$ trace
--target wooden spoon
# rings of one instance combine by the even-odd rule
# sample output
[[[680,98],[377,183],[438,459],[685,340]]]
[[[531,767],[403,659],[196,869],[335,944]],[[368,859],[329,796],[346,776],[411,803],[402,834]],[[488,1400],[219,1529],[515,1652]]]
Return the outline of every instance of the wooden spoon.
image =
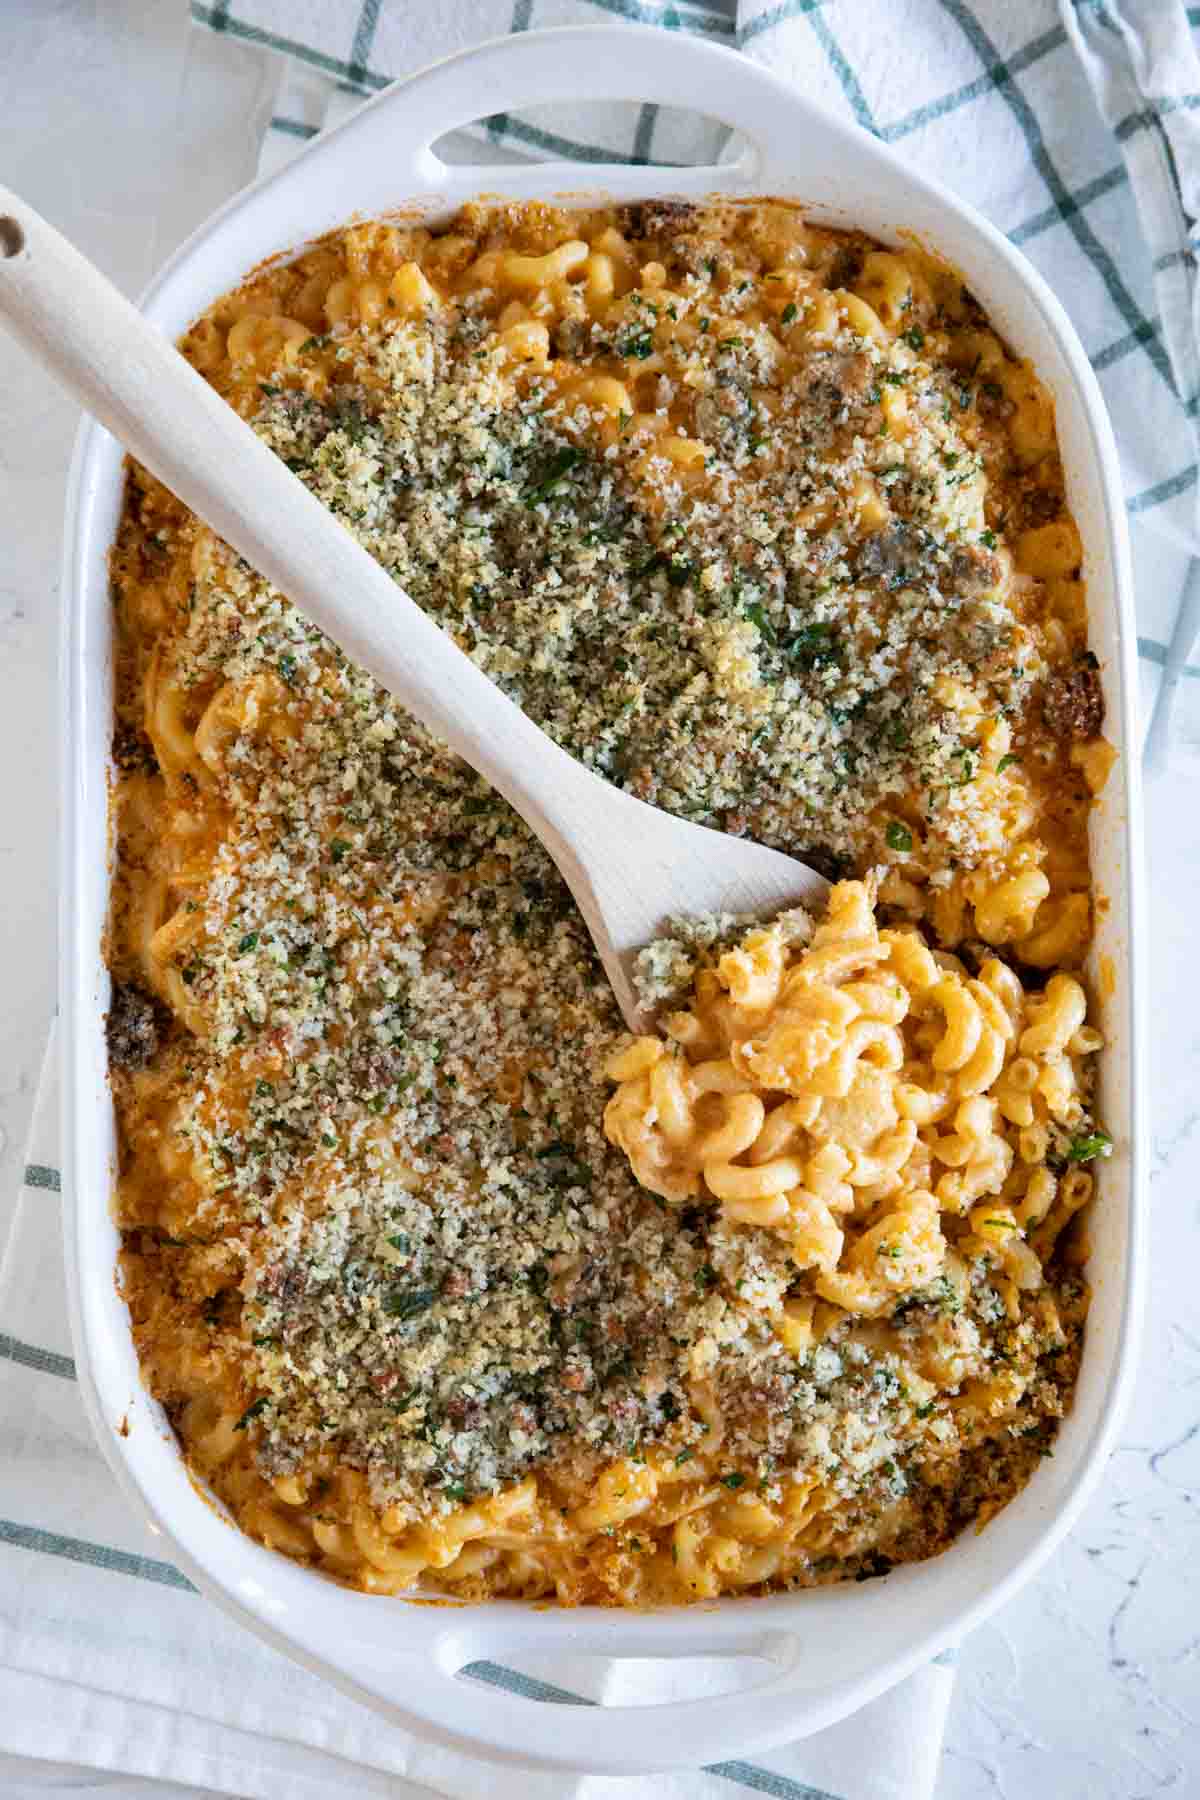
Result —
[[[0,313],[35,357],[174,494],[501,793],[545,845],[581,909],[628,1025],[635,1031],[649,1026],[631,978],[635,955],[675,915],[726,913],[770,914],[792,904],[822,905],[829,884],[811,868],[770,849],[680,820],[624,793],[587,770],[546,736],[407,595],[184,359],[88,261],[29,206],[0,186]]]

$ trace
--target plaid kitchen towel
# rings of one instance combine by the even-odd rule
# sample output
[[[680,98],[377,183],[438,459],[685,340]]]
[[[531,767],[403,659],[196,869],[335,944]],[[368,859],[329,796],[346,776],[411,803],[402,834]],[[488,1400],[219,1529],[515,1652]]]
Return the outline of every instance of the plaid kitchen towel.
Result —
[[[75,1382],[60,1246],[58,1069],[52,1040],[39,1095],[23,1182],[0,1270],[0,1752],[191,1784],[198,1788],[263,1800],[422,1800],[441,1794],[461,1800],[735,1800],[739,1793],[775,1795],[778,1800],[931,1800],[953,1680],[949,1659],[927,1667],[845,1723],[773,1755],[668,1777],[612,1780],[502,1769],[417,1741],[265,1646],[202,1600],[119,1490],[94,1441]],[[690,1665],[560,1658],[552,1666],[471,1664],[468,1678],[553,1703],[582,1699],[617,1705],[729,1690],[729,1665],[716,1660]]]
[[[1189,703],[1182,726],[1193,747],[1200,742],[1200,662],[1194,654],[1200,611],[1197,443],[1200,379],[1196,253],[1200,194],[1200,8],[1177,0],[896,0],[884,9],[877,0],[449,0],[434,9],[397,0],[192,0],[196,21],[281,53],[281,83],[263,166],[271,166],[389,81],[487,36],[557,24],[636,21],[738,47],[896,147],[902,157],[972,201],[1029,256],[1071,313],[1104,391],[1115,425],[1134,533],[1144,716],[1149,719],[1161,694],[1155,738],[1161,754],[1170,707],[1180,683]],[[653,106],[582,107],[559,104],[523,116],[495,115],[447,142],[451,159],[479,160],[479,137],[488,139],[488,159],[547,155],[671,164],[719,161],[726,133],[711,121]]]
[[[1079,2],[1065,11],[1067,27],[1109,127],[1122,149],[1123,161],[1151,258],[1162,343],[1166,350],[1180,407],[1195,433],[1200,405],[1200,284],[1197,279],[1197,250],[1200,246],[1200,65],[1191,29],[1200,13],[1157,0],[1122,0],[1111,8]],[[1200,631],[1200,557],[1193,555],[1168,644],[1148,751],[1152,768],[1166,761],[1173,709]]]

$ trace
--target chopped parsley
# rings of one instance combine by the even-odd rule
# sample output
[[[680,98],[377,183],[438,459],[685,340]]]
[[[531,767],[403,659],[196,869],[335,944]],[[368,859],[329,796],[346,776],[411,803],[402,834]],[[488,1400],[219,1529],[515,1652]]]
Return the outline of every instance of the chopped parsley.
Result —
[[[774,628],[769,620],[761,603],[756,602],[748,605],[744,608],[745,617],[755,625],[766,642],[770,645],[776,644],[776,636]]]
[[[262,1396],[251,1404],[244,1412],[235,1424],[234,1429],[238,1431],[245,1430],[251,1421],[261,1416],[270,1403],[270,1396]]]
[[[527,508],[532,508],[562,492],[566,476],[579,467],[585,460],[585,452],[577,446],[567,445],[557,450],[548,465],[544,467],[536,483],[526,491],[525,504]]]
[[[1067,1151],[1067,1159],[1074,1164],[1085,1164],[1099,1158],[1106,1158],[1112,1155],[1114,1146],[1113,1141],[1109,1134],[1102,1130],[1096,1130],[1090,1133],[1078,1136],[1072,1139]]]
[[[436,1290],[430,1288],[397,1288],[384,1295],[380,1303],[381,1309],[387,1316],[407,1321],[420,1316],[432,1308],[437,1298]]]

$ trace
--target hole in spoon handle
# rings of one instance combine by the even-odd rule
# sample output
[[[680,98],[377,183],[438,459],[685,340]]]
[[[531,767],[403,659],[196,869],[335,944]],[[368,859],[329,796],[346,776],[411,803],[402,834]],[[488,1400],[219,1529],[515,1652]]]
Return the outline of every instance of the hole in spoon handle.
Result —
[[[25,233],[19,221],[10,215],[0,215],[0,255],[5,259],[9,259],[19,254],[25,245]]]

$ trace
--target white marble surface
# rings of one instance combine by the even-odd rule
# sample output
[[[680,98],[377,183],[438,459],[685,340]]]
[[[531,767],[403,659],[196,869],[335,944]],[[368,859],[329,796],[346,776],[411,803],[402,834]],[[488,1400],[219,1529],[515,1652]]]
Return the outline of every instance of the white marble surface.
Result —
[[[1193,1172],[1200,1157],[1200,977],[1194,945],[1200,862],[1200,747],[1184,718],[1184,741],[1147,796],[1152,1057],[1152,1200],[1157,1220],[1142,1371],[1122,1446],[1084,1520],[1045,1572],[964,1646],[937,1800],[1142,1800],[1200,1795],[1200,1325],[1194,1272],[1200,1260],[1200,1206]],[[130,291],[136,291],[179,238],[252,172],[277,73],[270,57],[187,29],[183,0],[0,0],[0,171]],[[10,772],[0,787],[0,1228],[15,1179],[53,996],[56,801],[55,644],[62,497],[76,414],[0,336],[0,764]],[[0,1760],[2,1800],[93,1784],[91,1777]],[[1179,564],[1147,540],[1136,547],[1143,579],[1179,579]],[[105,1796],[184,1796],[184,1790],[104,1779]]]

